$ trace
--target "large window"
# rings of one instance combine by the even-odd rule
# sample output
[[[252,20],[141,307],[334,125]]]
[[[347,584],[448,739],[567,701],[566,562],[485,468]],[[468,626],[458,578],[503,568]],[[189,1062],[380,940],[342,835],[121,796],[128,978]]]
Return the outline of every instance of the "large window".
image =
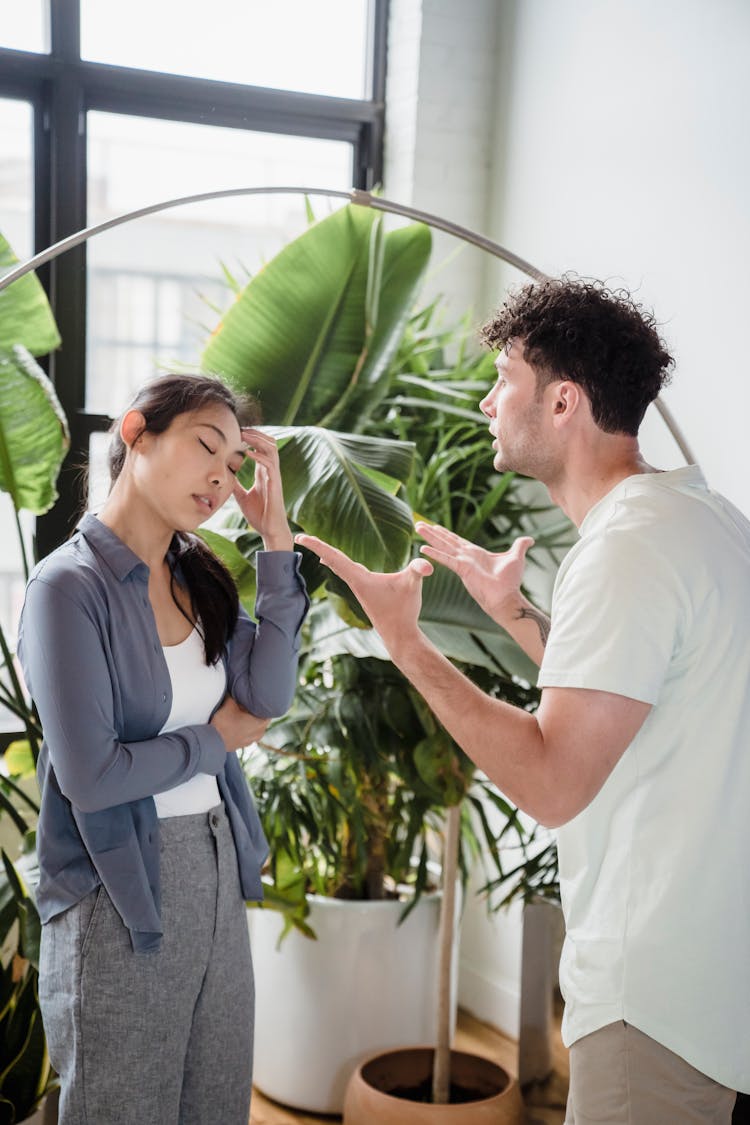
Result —
[[[88,249],[87,385],[86,410],[100,415],[119,411],[136,389],[155,369],[195,363],[215,317],[212,307],[228,304],[229,292],[222,269],[245,278],[305,225],[304,198],[300,195],[266,195],[223,198],[177,207],[103,233],[91,240]],[[88,220],[91,225],[160,200],[237,187],[300,184],[300,170],[304,170],[305,186],[346,190],[352,183],[352,146],[346,142],[153,120],[91,111],[88,120]]]
[[[21,257],[101,220],[169,198],[237,186],[297,185],[341,190],[376,187],[381,177],[387,0],[213,0],[209,6],[196,0],[133,0],[125,6],[110,0],[26,0],[0,23],[0,124],[4,141],[0,157],[0,226]],[[73,449],[60,479],[61,498],[53,513],[38,520],[38,548],[44,554],[68,534],[82,505],[79,465],[88,457],[93,435],[100,434],[137,384],[166,365],[195,362],[211,304],[227,301],[223,269],[252,270],[305,224],[304,202],[300,196],[252,196],[179,207],[96,236],[84,247],[66,253],[40,274],[51,295],[64,346],[50,361],[50,372],[71,424]]]
[[[212,0],[211,4],[186,0],[25,0],[10,6],[0,24],[0,227],[21,259],[85,227],[161,200],[235,187],[284,185],[342,190],[375,187],[381,179],[387,0]],[[105,430],[139,383],[164,368],[198,362],[202,342],[228,297],[225,269],[242,278],[306,225],[304,201],[300,195],[253,195],[176,207],[99,234],[38,272],[50,295],[64,345],[47,363],[71,427],[71,452],[59,480],[60,501],[36,526],[37,550],[42,556],[68,536],[83,506],[101,498]],[[0,618],[11,632],[24,588],[19,561],[9,547],[0,564]],[[7,496],[0,494],[0,536],[13,545],[15,532]],[[93,494],[82,495],[80,466],[91,460]]]
[[[125,4],[111,0],[81,0],[81,57],[99,62],[252,85],[348,98],[367,98],[368,0],[237,0],[211,0],[210,4],[194,0],[130,0]]]

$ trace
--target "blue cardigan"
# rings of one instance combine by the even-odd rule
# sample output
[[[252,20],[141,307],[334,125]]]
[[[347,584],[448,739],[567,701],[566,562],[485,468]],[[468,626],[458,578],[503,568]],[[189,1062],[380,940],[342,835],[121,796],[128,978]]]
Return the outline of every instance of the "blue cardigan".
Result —
[[[153,796],[201,772],[215,774],[233,831],[244,898],[262,899],[260,870],[269,851],[241,765],[209,722],[159,734],[172,708],[171,684],[148,595],[149,568],[102,522],[90,514],[83,517],[74,536],[37,565],[28,583],[19,629],[18,650],[27,686],[37,706],[44,736],[38,766],[42,805],[36,835],[41,880],[35,897],[43,923],[103,884],[131,934],[134,951],[158,950],[161,938],[160,906],[159,827]],[[295,691],[300,628],[310,604],[299,570],[300,555],[293,552],[257,552],[256,624],[243,610],[223,656],[229,694],[245,709],[261,717],[275,717],[287,711]]]

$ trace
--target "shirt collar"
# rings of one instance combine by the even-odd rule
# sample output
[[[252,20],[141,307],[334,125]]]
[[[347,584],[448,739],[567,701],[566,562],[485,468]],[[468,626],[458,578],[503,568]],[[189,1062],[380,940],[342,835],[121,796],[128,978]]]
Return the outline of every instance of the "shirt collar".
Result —
[[[105,524],[93,514],[87,512],[77,525],[77,529],[109,567],[117,579],[122,582],[139,567],[143,568],[142,572],[146,577],[149,572],[147,564],[138,556]]]

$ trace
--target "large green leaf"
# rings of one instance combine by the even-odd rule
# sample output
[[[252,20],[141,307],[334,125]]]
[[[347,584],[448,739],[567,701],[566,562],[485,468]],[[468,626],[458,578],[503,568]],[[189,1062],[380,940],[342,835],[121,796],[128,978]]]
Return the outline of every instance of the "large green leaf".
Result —
[[[313,226],[281,250],[247,285],[219,325],[203,352],[202,366],[223,375],[259,398],[266,423],[309,425],[342,418],[346,406],[346,425],[351,427],[355,409],[386,393],[387,367],[403,331],[419,281],[430,256],[429,229],[419,224],[383,235],[374,211],[347,206]]]
[[[29,273],[0,292],[0,349],[8,351],[15,345],[23,345],[34,355],[44,355],[60,345],[60,339],[56,324],[43,289],[35,274]],[[5,238],[0,233],[0,277],[19,261]]]
[[[36,514],[43,514],[51,508],[57,497],[56,482],[61,464],[70,443],[67,423],[51,382],[24,347],[16,346],[8,351],[0,351],[0,489],[10,493],[16,509],[26,509]]]
[[[413,533],[412,509],[383,485],[383,476],[399,482],[407,478],[412,466],[413,448],[410,443],[365,437],[314,427],[271,428],[279,439],[281,468],[287,509],[291,519],[306,532],[319,536],[375,570],[390,570],[402,565],[407,556]]]
[[[515,676],[531,684],[536,684],[538,669],[506,632],[486,615],[467,593],[458,579],[449,571],[436,568],[435,573],[423,584],[423,607],[419,622],[423,630],[441,652],[451,660],[487,669],[500,675]],[[387,652],[377,633],[369,628],[354,627],[334,610],[330,597],[323,601],[316,602],[309,618],[312,644],[319,658],[345,653],[361,658],[370,656],[388,660]]]
[[[323,420],[324,424],[338,428],[360,429],[362,420],[390,391],[388,368],[400,342],[411,313],[412,304],[431,253],[431,235],[428,226],[416,224],[391,231],[382,239],[382,252],[377,251],[378,261],[373,263],[376,251],[372,250],[370,274],[376,278],[375,294],[371,300],[368,292],[367,333],[360,359],[361,366],[355,373],[344,395]]]
[[[242,529],[226,529],[219,531],[203,527],[199,533],[202,538],[230,572],[237,588],[240,601],[249,614],[253,615],[255,611],[256,589],[256,573],[254,568],[236,545],[236,539],[245,533]]]

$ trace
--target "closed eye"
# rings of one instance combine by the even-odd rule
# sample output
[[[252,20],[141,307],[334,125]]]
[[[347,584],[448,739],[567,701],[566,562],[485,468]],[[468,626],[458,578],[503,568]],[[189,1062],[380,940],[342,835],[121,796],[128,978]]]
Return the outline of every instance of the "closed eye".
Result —
[[[198,440],[201,445],[207,452],[213,456],[216,451],[211,449],[199,436]]]

